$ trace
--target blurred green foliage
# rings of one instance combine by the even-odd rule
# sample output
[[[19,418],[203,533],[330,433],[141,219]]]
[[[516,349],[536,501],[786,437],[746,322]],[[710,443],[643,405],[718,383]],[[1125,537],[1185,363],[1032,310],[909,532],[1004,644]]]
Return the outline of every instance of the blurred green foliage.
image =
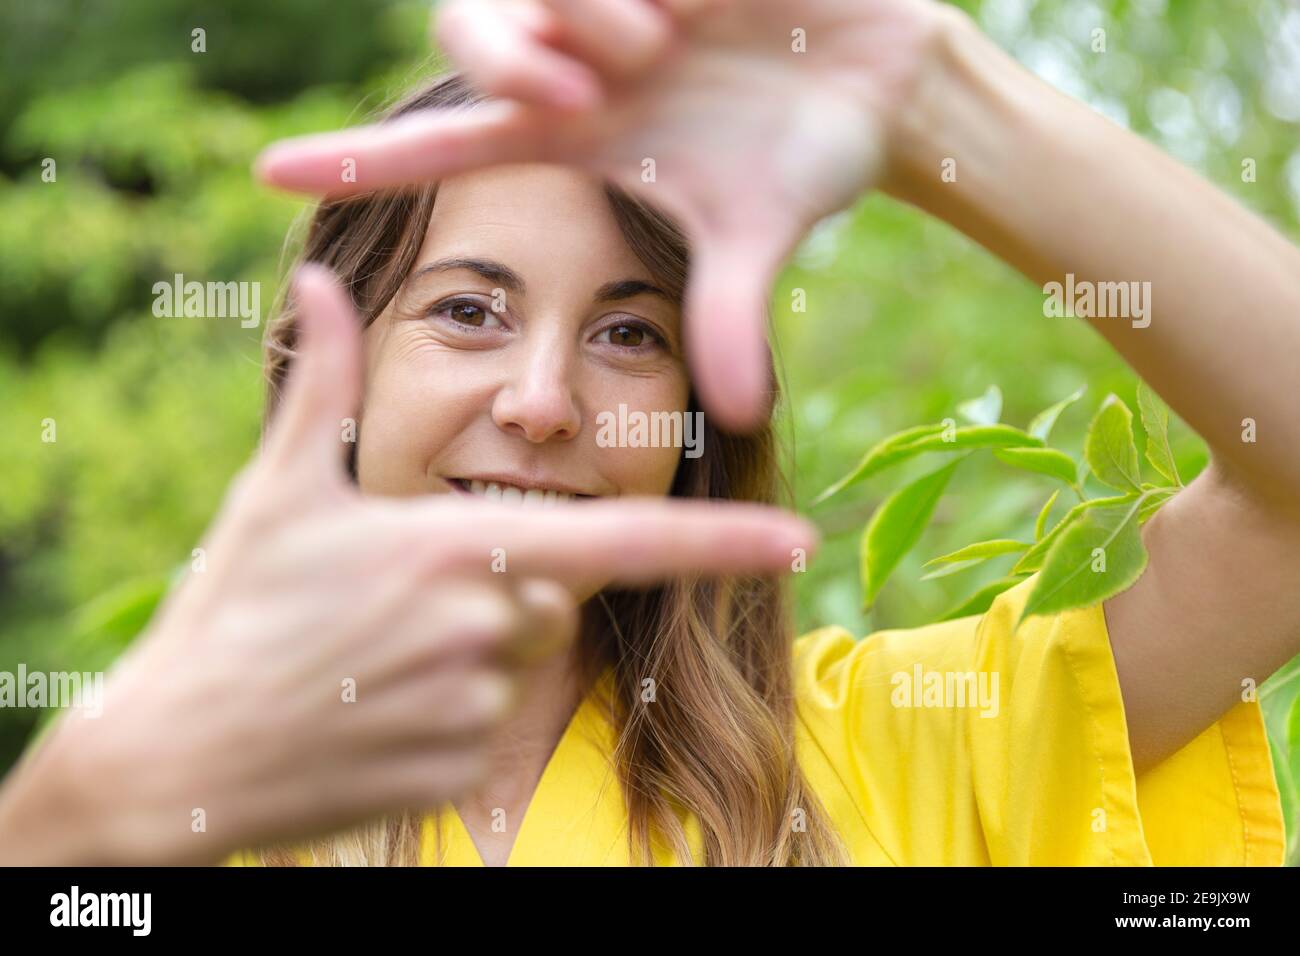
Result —
[[[316,2],[133,0],[118,4],[47,0],[0,6],[0,571],[0,670],[100,667],[130,639],[175,568],[185,562],[233,476],[256,447],[261,394],[258,330],[231,320],[155,319],[151,286],[174,275],[262,282],[264,315],[282,274],[286,235],[305,204],[255,187],[247,170],[257,150],[275,137],[355,123],[430,70],[426,3],[365,0],[323,8]],[[1043,318],[1041,291],[951,229],[876,195],[819,225],[792,260],[774,293],[779,363],[791,403],[780,424],[790,446],[789,474],[801,509],[854,464],[874,441],[919,421],[939,421],[994,382],[1005,394],[1004,420],[1022,421],[1085,383],[1093,397],[1115,392],[1133,406],[1136,380],[1105,343],[1075,320]],[[1092,0],[963,2],[995,39],[1043,77],[1160,144],[1294,237],[1300,236],[1300,11],[1285,0]],[[857,536],[875,506],[914,471],[874,478],[811,511],[827,534],[822,553],[797,583],[800,628],[835,622],[860,632],[933,620],[996,570],[920,582],[923,562],[974,540],[1028,535],[1051,484],[981,456],[955,478],[924,535],[866,617],[858,577]],[[1262,694],[1294,835],[1300,727],[1285,724],[1300,685],[1300,668],[1293,663]],[[36,713],[0,710],[0,769],[9,766],[33,731]],[[1183,475],[1197,474],[1207,459],[1201,441],[1175,421],[1172,448]],[[1089,412],[1079,407],[1062,415],[1052,444],[1078,454]],[[206,53],[191,52],[195,28],[205,29]],[[40,178],[46,158],[58,164],[55,183]],[[795,288],[807,294],[806,312],[790,309]],[[1242,181],[1242,159],[1255,160],[1255,182]],[[1106,30],[1106,52],[1092,52],[1096,28]],[[41,441],[48,420],[55,422],[57,441]]]

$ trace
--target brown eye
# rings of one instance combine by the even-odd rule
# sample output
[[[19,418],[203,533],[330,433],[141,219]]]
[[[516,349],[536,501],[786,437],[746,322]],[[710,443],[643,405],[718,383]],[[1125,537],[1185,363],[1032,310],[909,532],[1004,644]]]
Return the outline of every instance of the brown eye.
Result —
[[[640,321],[633,320],[608,325],[598,333],[596,340],[610,345],[628,354],[641,355],[657,351],[665,351],[667,344],[663,336],[654,327]]]
[[[611,344],[634,348],[640,346],[646,338],[645,331],[640,328],[629,325],[620,325],[609,328],[610,340]]]
[[[428,310],[427,317],[434,318],[444,324],[451,322],[456,326],[456,330],[473,329],[477,331],[489,331],[506,327],[501,319],[486,307],[471,299],[457,298],[439,303]]]
[[[449,314],[452,319],[461,324],[479,327],[483,325],[486,319],[486,311],[476,304],[469,302],[460,302],[448,307]]]

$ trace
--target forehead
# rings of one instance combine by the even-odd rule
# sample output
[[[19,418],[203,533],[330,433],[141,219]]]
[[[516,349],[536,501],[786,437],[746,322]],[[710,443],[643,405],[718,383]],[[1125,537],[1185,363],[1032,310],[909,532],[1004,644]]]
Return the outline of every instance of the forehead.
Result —
[[[626,243],[599,178],[563,166],[531,165],[500,165],[441,180],[419,259],[424,261],[445,256],[492,256],[524,274],[587,273],[596,284],[614,274],[650,279],[648,272]]]

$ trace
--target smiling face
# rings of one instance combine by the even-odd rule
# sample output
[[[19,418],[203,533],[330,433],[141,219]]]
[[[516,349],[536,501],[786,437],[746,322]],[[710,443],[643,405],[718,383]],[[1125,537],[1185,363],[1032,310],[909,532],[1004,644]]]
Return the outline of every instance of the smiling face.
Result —
[[[358,484],[367,493],[398,496],[449,493],[499,494],[524,506],[544,506],[562,493],[592,496],[667,495],[683,452],[673,447],[602,447],[597,441],[597,415],[627,406],[628,412],[686,412],[691,390],[684,360],[679,302],[629,248],[600,181],[571,169],[533,165],[495,167],[442,181],[417,261],[399,292],[366,331],[367,386],[357,452]]]

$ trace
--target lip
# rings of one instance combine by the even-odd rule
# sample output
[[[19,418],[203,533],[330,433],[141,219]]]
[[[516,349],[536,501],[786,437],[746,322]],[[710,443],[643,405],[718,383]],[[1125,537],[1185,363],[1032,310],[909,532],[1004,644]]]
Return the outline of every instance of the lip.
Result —
[[[532,477],[499,473],[474,473],[443,477],[444,481],[456,492],[468,495],[473,494],[459,482],[467,483],[475,480],[502,485],[510,485],[526,490],[535,489],[545,491],[553,491],[567,494],[582,498],[591,498],[604,496],[584,491],[566,483],[539,476]]]

